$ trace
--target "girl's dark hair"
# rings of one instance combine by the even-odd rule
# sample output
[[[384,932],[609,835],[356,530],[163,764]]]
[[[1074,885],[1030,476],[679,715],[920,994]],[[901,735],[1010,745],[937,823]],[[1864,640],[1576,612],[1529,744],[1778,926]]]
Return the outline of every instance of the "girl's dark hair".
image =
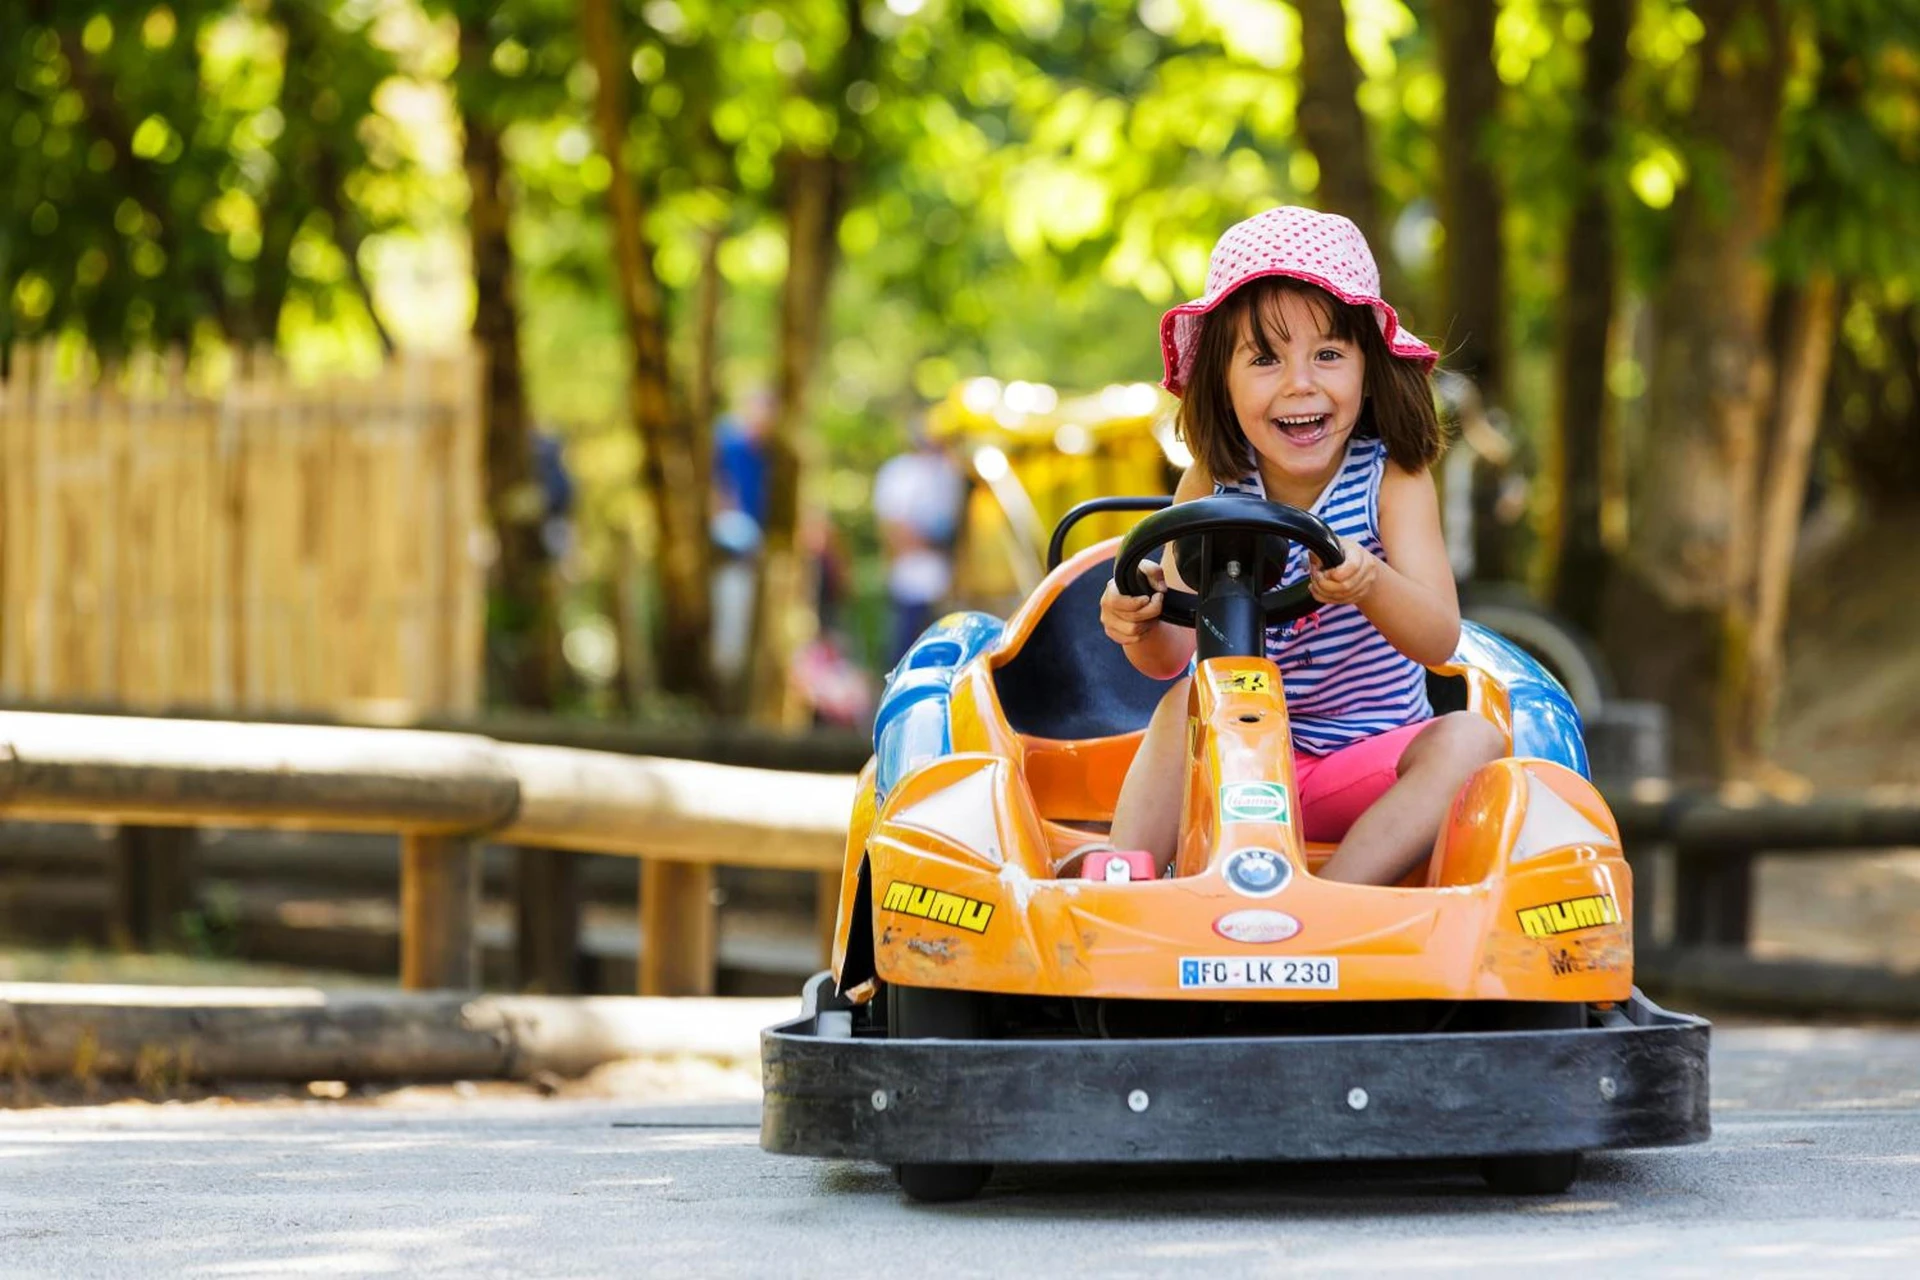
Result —
[[[1316,285],[1286,277],[1264,277],[1242,286],[1202,318],[1192,371],[1178,413],[1179,433],[1191,453],[1217,483],[1239,480],[1254,468],[1253,452],[1234,414],[1226,376],[1245,320],[1261,353],[1271,356],[1273,340],[1288,341],[1277,310],[1282,294],[1295,293],[1325,315],[1330,336],[1356,345],[1365,356],[1364,401],[1355,434],[1382,438],[1392,462],[1411,472],[1430,467],[1442,453],[1442,437],[1429,376],[1418,363],[1391,354],[1371,307],[1346,303]]]

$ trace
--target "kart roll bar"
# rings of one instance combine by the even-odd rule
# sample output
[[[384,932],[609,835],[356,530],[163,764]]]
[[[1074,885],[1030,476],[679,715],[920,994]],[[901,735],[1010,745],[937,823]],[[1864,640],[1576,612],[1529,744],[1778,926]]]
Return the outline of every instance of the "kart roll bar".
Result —
[[[1062,560],[1066,539],[1073,526],[1088,516],[1110,512],[1149,512],[1161,510],[1173,504],[1171,496],[1112,496],[1093,499],[1077,504],[1065,513],[1053,531],[1048,548],[1046,567],[1049,572],[1058,567]]]

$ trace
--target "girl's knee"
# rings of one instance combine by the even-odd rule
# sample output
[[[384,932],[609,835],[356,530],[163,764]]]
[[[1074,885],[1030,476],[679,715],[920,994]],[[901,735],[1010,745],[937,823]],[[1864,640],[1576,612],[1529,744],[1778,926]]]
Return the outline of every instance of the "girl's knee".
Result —
[[[1505,737],[1493,723],[1476,713],[1463,711],[1449,713],[1437,718],[1409,747],[1402,760],[1402,774],[1430,759],[1443,763],[1457,771],[1466,773],[1508,755],[1508,745]]]
[[[1191,676],[1182,676],[1171,685],[1160,701],[1154,714],[1155,719],[1176,715],[1184,716],[1187,702]]]
[[[1458,762],[1476,768],[1508,755],[1508,744],[1505,736],[1491,721],[1473,712],[1462,711],[1448,714],[1445,718],[1449,723],[1449,755]]]

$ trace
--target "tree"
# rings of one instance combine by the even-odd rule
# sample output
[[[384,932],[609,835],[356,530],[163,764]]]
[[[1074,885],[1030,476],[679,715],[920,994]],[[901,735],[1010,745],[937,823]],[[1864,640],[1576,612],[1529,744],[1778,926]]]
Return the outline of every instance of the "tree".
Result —
[[[1742,650],[1734,655],[1738,680],[1728,749],[1733,768],[1750,774],[1764,770],[1785,668],[1786,613],[1810,472],[1821,431],[1843,284],[1904,290],[1920,275],[1920,252],[1914,248],[1920,183],[1913,170],[1920,139],[1911,121],[1917,97],[1910,52],[1920,45],[1920,17],[1892,16],[1842,0],[1830,0],[1797,13],[1798,49],[1815,61],[1812,97],[1790,117],[1785,162],[1788,177],[1782,228],[1774,257],[1780,277],[1772,302],[1769,342],[1779,375],[1777,394],[1766,418],[1752,571],[1752,621]]]
[[[1554,580],[1555,607],[1588,635],[1599,634],[1609,556],[1602,535],[1603,468],[1608,403],[1606,375],[1618,269],[1609,179],[1614,176],[1619,90],[1627,65],[1631,6],[1602,1],[1589,6],[1591,21],[1578,113],[1574,184],[1578,193],[1568,228],[1553,419],[1557,435],[1559,513]]]
[[[856,84],[869,84],[874,42],[862,16],[861,0],[841,0],[834,61],[815,86],[799,86],[821,124],[812,138],[791,132],[777,166],[780,209],[787,233],[788,261],[780,296],[777,416],[767,444],[771,460],[766,528],[763,532],[761,581],[755,623],[753,710],[760,720],[781,720],[794,645],[786,624],[803,576],[794,551],[802,498],[802,460],[808,449],[802,438],[808,410],[808,394],[824,342],[841,225],[856,178],[860,139],[848,98]]]
[[[1689,119],[1693,176],[1674,204],[1667,268],[1653,303],[1654,353],[1649,389],[1647,435],[1629,466],[1630,541],[1608,608],[1608,648],[1629,692],[1665,702],[1676,711],[1676,759],[1717,772],[1731,763],[1743,680],[1740,666],[1753,622],[1752,597],[1757,493],[1771,375],[1766,335],[1770,274],[1764,251],[1780,220],[1782,205],[1782,106],[1789,54],[1786,25],[1779,1],[1701,0],[1694,6],[1704,29],[1699,48],[1698,85]]]
[[[1503,411],[1509,403],[1502,178],[1492,152],[1490,133],[1498,111],[1500,83],[1492,65],[1496,12],[1494,0],[1451,0],[1432,9],[1447,97],[1441,139],[1441,207],[1446,234],[1441,295],[1449,366],[1474,378],[1488,407]],[[1473,472],[1475,574],[1491,581],[1518,577],[1513,531],[1496,517],[1501,478],[1497,465],[1482,459]]]
[[[1372,149],[1367,121],[1358,104],[1360,73],[1348,41],[1344,0],[1295,0],[1301,23],[1300,94],[1296,111],[1300,132],[1319,167],[1318,197],[1322,208],[1352,218],[1375,251],[1384,273],[1390,264],[1372,169]]]
[[[626,87],[633,50],[613,0],[580,0],[581,33],[595,78],[594,120],[602,153],[611,170],[608,198],[616,271],[616,290],[631,349],[629,408],[641,446],[639,485],[654,525],[662,609],[657,665],[663,691],[706,703],[713,697],[707,645],[711,619],[708,585],[708,424],[692,422],[679,398],[669,364],[665,306],[646,226],[641,191],[627,164],[630,118]]]
[[[393,59],[370,42],[364,28],[343,29],[325,0],[273,0],[266,12],[283,33],[280,135],[271,146],[279,178],[260,205],[262,246],[252,290],[253,330],[264,335],[277,335],[280,313],[294,280],[290,259],[301,232],[317,219],[339,249],[346,278],[365,306],[366,315],[383,353],[391,354],[394,342],[378,311],[360,258],[370,225],[348,194],[349,178],[366,160],[365,146],[354,133],[342,130],[342,121],[359,122],[374,112],[374,96],[380,84],[395,72]]]
[[[391,55],[371,43],[367,22],[340,14],[321,0],[282,0],[256,9],[203,0],[154,7],[7,0],[0,4],[0,28],[14,34],[0,51],[0,110],[11,123],[0,215],[0,280],[10,304],[0,311],[0,342],[72,330],[109,356],[138,345],[189,344],[202,335],[249,345],[276,341],[290,300],[316,321],[352,311],[377,340],[383,329],[361,268],[359,246],[375,225],[346,195],[349,185],[381,169],[365,143],[374,90],[393,71]]]
[[[524,29],[530,15],[525,6],[507,9],[481,0],[453,0],[444,6],[457,24],[459,63],[451,80],[463,133],[463,159],[469,187],[468,230],[476,299],[472,333],[484,359],[486,380],[481,399],[485,453],[487,507],[498,550],[491,574],[490,642],[497,655],[489,667],[508,703],[536,709],[553,709],[560,695],[565,672],[551,559],[543,538],[544,497],[535,476],[533,430],[523,372],[516,262],[511,237],[516,193],[503,145],[503,131],[527,98],[495,69],[496,51],[505,40],[523,48],[541,37]]]

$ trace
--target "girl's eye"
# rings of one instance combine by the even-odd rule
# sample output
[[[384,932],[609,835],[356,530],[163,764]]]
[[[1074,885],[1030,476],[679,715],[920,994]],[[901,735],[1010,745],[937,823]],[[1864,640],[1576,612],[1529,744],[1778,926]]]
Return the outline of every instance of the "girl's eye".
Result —
[[[1275,357],[1268,355],[1260,354],[1256,354],[1250,363],[1254,367],[1266,367],[1277,363]]]
[[[1317,353],[1319,358],[1323,360],[1340,358],[1345,354],[1341,350],[1333,348],[1326,348]]]

